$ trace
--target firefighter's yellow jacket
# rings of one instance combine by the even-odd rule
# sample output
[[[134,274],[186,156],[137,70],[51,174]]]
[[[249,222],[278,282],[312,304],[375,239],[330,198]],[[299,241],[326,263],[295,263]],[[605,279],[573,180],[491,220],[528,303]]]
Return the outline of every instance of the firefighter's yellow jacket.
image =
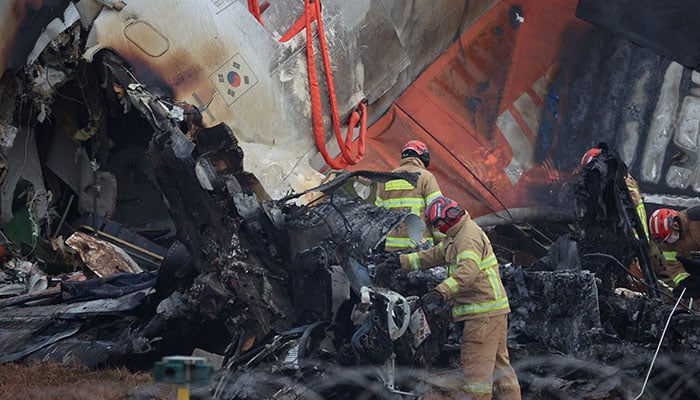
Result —
[[[644,231],[645,236],[649,241],[649,233],[646,213],[640,189],[637,181],[628,173],[625,178],[625,182],[627,187],[630,194],[631,199],[636,209],[636,211],[641,221]]]
[[[391,180],[379,185],[375,202],[375,206],[402,211],[409,211],[425,221],[424,210],[431,201],[442,195],[440,188],[434,175],[426,170],[422,161],[415,157],[402,158],[399,167],[391,172],[408,172],[420,174],[416,186],[411,185],[408,181],[401,179]],[[401,224],[387,236],[385,246],[386,251],[391,251],[414,248],[419,244],[409,238],[405,225]],[[435,243],[434,234],[427,228],[423,235],[423,239]]]
[[[680,238],[674,243],[661,242],[661,249],[663,253],[664,261],[663,269],[660,273],[669,277],[677,284],[681,281],[689,276],[682,264],[677,258],[679,257],[689,257],[691,251],[700,251],[700,207],[696,207],[678,212],[678,217],[680,228]],[[691,217],[689,217],[689,210],[691,211]]]
[[[448,269],[448,278],[439,284],[436,288],[446,300],[453,300],[452,316],[454,321],[460,321],[510,313],[508,298],[499,275],[499,267],[489,239],[480,227],[465,213],[459,221],[447,231],[446,236],[437,246],[418,252],[399,255],[402,269],[411,271],[445,265]]]

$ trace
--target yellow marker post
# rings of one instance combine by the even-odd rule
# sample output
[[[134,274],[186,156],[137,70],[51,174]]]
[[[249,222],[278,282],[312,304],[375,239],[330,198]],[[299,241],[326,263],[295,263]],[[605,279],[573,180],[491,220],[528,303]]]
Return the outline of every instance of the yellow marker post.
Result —
[[[182,387],[177,389],[177,400],[190,400],[190,392],[189,387]]]
[[[202,357],[182,356],[170,356],[163,357],[162,361],[158,362],[154,365],[154,377],[156,382],[162,382],[180,385],[177,389],[177,400],[190,400],[190,384],[204,383],[208,381],[213,366],[206,363],[207,359]]]

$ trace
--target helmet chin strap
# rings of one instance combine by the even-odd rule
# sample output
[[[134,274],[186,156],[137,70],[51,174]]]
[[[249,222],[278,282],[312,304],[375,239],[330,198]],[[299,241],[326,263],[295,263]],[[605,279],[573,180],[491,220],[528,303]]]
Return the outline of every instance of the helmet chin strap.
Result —
[[[446,234],[448,230],[458,222],[461,220],[463,214],[461,212],[456,218],[449,221],[444,221],[443,219],[443,225],[442,225],[438,228],[441,233]]]
[[[426,154],[422,154],[424,155],[419,156],[419,158],[424,165],[425,169],[429,167],[430,159],[428,155]]]
[[[444,223],[441,227],[440,225],[439,231],[444,234],[446,234],[449,229],[451,228],[452,224]]]

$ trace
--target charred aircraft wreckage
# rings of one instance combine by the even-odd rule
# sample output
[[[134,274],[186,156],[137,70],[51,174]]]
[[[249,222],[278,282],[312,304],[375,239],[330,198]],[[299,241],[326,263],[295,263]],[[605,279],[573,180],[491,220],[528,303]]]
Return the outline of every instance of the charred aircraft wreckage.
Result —
[[[119,365],[145,369],[166,355],[203,353],[216,368],[209,383],[195,389],[192,395],[218,399],[292,399],[419,398],[431,386],[448,386],[458,378],[460,328],[450,321],[448,311],[425,313],[419,297],[445,278],[444,269],[407,273],[399,271],[387,281],[377,282],[373,267],[383,259],[383,239],[394,226],[405,222],[419,238],[423,223],[418,217],[373,206],[373,184],[395,178],[415,183],[416,175],[358,168],[321,174],[306,142],[257,143],[250,128],[279,129],[285,124],[266,119],[257,126],[230,114],[234,102],[250,111],[273,104],[275,113],[307,104],[296,98],[288,104],[273,95],[295,91],[294,84],[278,90],[253,72],[260,61],[247,56],[244,45],[239,53],[221,56],[223,38],[210,50],[209,92],[193,88],[202,84],[198,67],[173,51],[177,30],[142,19],[155,6],[103,0],[15,2],[0,6],[15,43],[1,48],[5,71],[0,82],[1,197],[0,362],[51,361],[95,367]],[[563,211],[538,223],[516,216],[517,196],[505,196],[495,219],[483,213],[502,186],[496,179],[460,199],[492,238],[511,306],[508,346],[525,398],[700,399],[700,318],[687,298],[679,302],[657,279],[647,252],[648,244],[636,235],[641,223],[619,181],[630,158],[610,160],[614,173],[591,191],[587,168],[568,181],[560,180],[556,200]],[[325,12],[341,16],[331,22],[341,42],[349,31],[349,8],[367,6],[365,24],[383,39],[385,56],[402,60],[401,72],[377,62],[374,79],[363,83],[368,106],[358,118],[376,118],[388,109],[386,93],[400,93],[452,40],[487,11],[485,21],[505,21],[506,30],[474,25],[506,40],[542,2],[524,0],[518,7],[498,1],[430,2],[446,15],[429,52],[417,53],[410,43],[416,32],[384,15],[403,6],[366,0],[349,7],[328,0]],[[536,180],[538,167],[522,162],[527,149],[505,162],[503,179],[514,186],[521,177],[537,190],[546,187]],[[218,17],[235,17],[239,27],[261,27],[239,1],[212,0],[205,5]],[[279,10],[290,2],[264,3],[265,14],[255,18],[271,30],[291,24]],[[301,41],[283,49],[274,72],[291,82]],[[552,112],[538,122],[576,126],[570,115],[557,123],[558,92],[549,91],[545,108]],[[173,70],[150,68],[145,60],[166,54]],[[515,150],[518,142],[506,134],[505,113],[492,119]],[[482,84],[478,92],[503,100],[510,95]],[[684,67],[658,62],[672,72],[689,85]],[[290,120],[291,131],[308,131],[308,120]],[[254,88],[271,90],[264,98],[241,97]],[[124,25],[122,39],[113,39],[109,29]],[[556,88],[552,68],[541,78]],[[639,259],[640,275],[629,270],[630,260]],[[467,105],[473,111],[489,105],[475,100]],[[167,2],[188,12],[191,2]],[[349,86],[358,82],[355,69],[348,73]],[[575,8],[575,2],[561,2],[564,11]],[[201,26],[202,37],[212,33],[211,26]],[[391,36],[377,26],[392,26]],[[479,128],[485,121],[471,120]]]

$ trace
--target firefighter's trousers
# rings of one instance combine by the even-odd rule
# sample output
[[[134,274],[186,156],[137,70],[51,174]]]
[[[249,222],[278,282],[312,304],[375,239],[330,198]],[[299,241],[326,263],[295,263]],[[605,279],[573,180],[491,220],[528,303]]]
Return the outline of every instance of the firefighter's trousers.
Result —
[[[463,344],[461,350],[460,360],[465,377],[465,383],[462,389],[466,395],[465,398],[477,400],[495,399],[500,400],[521,400],[519,381],[510,363],[507,345],[508,314],[493,316],[465,321],[463,333]]]
[[[434,386],[425,396],[425,400],[485,400],[489,399],[502,400],[521,400],[519,381],[510,363],[506,342],[508,318],[506,314],[465,321],[463,332],[463,342],[460,359],[463,372],[461,382],[454,382],[438,387]]]

